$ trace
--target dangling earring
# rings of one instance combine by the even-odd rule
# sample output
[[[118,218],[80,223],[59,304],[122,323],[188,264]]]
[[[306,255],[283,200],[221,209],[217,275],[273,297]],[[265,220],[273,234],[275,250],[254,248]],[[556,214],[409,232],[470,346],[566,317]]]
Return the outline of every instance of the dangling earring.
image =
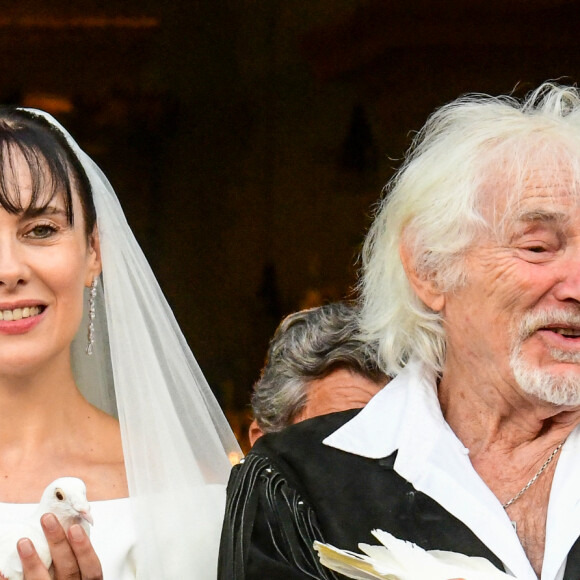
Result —
[[[86,354],[90,356],[93,352],[94,338],[94,331],[95,333],[94,323],[96,312],[95,301],[97,290],[97,284],[99,278],[95,277],[91,285],[89,295],[88,306],[89,310],[88,314],[89,318],[88,333],[88,342],[86,350]]]

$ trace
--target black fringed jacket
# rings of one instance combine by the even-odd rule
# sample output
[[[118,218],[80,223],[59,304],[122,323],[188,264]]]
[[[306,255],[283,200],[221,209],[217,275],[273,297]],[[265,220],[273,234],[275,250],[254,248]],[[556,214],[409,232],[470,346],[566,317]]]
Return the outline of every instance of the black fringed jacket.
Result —
[[[323,445],[322,441],[354,416],[359,411],[346,411],[308,420],[288,428],[280,433],[264,436],[255,445],[242,464],[234,468],[228,487],[228,497],[220,553],[218,580],[295,580],[314,579],[329,580],[343,577],[321,566],[312,545],[314,540],[324,541],[340,548],[359,552],[358,542],[379,543],[369,532],[374,529],[386,530],[398,538],[411,541],[425,549],[449,550],[486,558],[503,571],[502,563],[465,525],[428,496],[418,491],[393,470],[396,453],[379,460],[365,458]],[[569,555],[564,580],[578,580],[580,576],[580,541],[576,541]]]

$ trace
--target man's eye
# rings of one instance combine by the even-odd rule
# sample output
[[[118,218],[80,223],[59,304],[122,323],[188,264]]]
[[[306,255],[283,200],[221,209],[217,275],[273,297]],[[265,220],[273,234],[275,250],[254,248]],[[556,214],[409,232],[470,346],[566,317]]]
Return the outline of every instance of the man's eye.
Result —
[[[546,251],[546,248],[542,246],[533,246],[528,248],[526,249],[534,253],[541,253]]]

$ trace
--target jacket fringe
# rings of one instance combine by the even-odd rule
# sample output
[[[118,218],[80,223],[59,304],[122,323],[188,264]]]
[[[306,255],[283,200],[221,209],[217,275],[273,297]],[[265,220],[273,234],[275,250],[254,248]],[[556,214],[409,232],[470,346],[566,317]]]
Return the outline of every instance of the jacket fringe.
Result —
[[[228,498],[226,506],[226,514],[222,534],[218,575],[218,580],[245,580],[254,524],[257,518],[265,519],[269,533],[269,538],[280,560],[303,573],[305,577],[317,580],[335,580],[340,577],[321,565],[312,544],[315,540],[324,541],[313,510],[306,501],[289,483],[285,477],[275,467],[270,459],[253,452],[244,459],[244,465],[234,467],[228,486]]]

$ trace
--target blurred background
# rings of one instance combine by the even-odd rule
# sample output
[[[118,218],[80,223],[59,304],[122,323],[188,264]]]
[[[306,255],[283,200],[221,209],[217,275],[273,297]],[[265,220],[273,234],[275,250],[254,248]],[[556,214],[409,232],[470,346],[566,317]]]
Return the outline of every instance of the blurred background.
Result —
[[[0,0],[0,101],[42,108],[55,114],[102,167],[116,189],[133,228],[214,391],[244,447],[250,388],[258,377],[268,342],[281,317],[295,310],[354,295],[360,247],[382,188],[430,111],[465,92],[524,94],[548,78],[571,84],[580,77],[580,52],[578,48],[579,1],[571,0],[120,0]]]

